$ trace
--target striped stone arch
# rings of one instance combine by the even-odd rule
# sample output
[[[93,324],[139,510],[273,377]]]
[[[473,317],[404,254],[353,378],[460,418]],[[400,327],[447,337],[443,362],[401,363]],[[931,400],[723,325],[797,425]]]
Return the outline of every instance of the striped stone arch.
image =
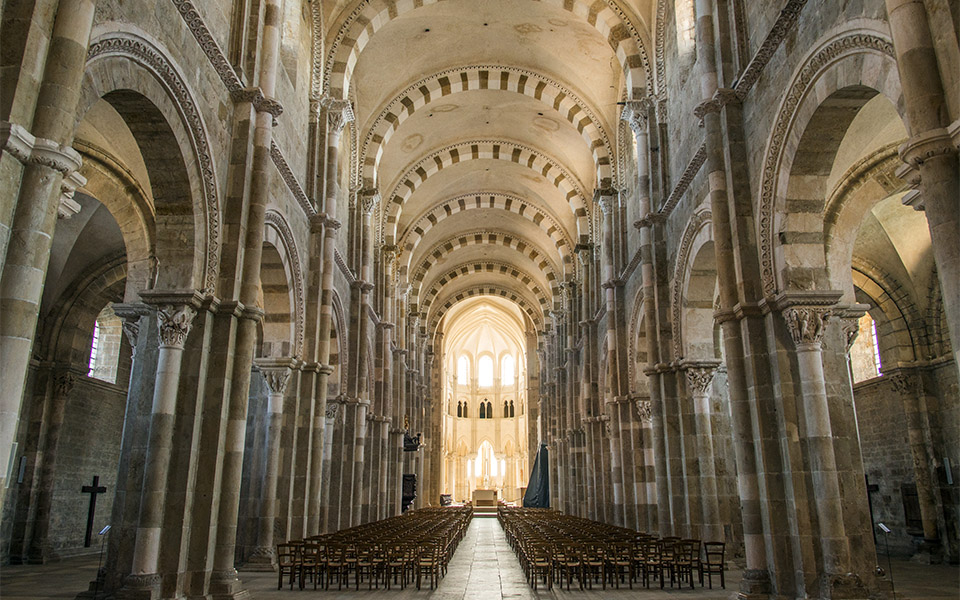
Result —
[[[364,48],[382,27],[404,14],[426,5],[433,4],[441,0],[362,0],[344,21],[330,44],[324,69],[324,89],[335,98],[345,98],[358,60]],[[549,4],[566,11],[590,24],[605,38],[616,56],[624,76],[625,86],[633,99],[646,95],[647,73],[651,72],[650,60],[644,47],[644,40],[630,18],[615,0],[532,0]]]
[[[712,212],[708,209],[701,209],[692,216],[686,226],[682,235],[675,262],[675,267],[671,289],[671,317],[673,332],[674,357],[678,359],[684,357],[684,347],[681,333],[682,323],[683,294],[686,280],[686,276],[691,267],[690,262],[692,257],[696,257],[694,250],[699,250],[700,245],[695,247],[698,238],[702,238],[701,231],[705,231],[707,238],[712,240]]]
[[[530,291],[536,299],[539,305],[541,313],[546,314],[551,308],[555,310],[560,308],[558,299],[552,301],[535,282],[529,274],[510,265],[488,261],[480,261],[461,265],[451,270],[435,281],[425,293],[421,294],[422,300],[419,304],[411,304],[413,310],[418,310],[423,314],[428,314],[431,306],[444,287],[459,280],[463,277],[478,274],[500,274],[513,277]]]
[[[447,311],[456,304],[468,298],[482,296],[491,296],[504,298],[514,302],[530,317],[539,333],[549,330],[550,324],[539,310],[536,303],[527,298],[522,292],[495,285],[481,285],[459,291],[435,304],[433,314],[427,316],[428,332],[434,332]]]
[[[430,230],[446,218],[461,212],[474,209],[496,209],[508,211],[527,219],[539,227],[555,242],[558,252],[562,259],[565,270],[572,267],[574,245],[565,232],[555,220],[542,210],[530,203],[515,196],[492,192],[482,192],[461,195],[442,202],[435,206],[402,234],[398,245],[401,251],[400,259],[401,263],[408,261],[412,252]]]
[[[599,187],[615,186],[611,157],[613,153],[609,138],[593,111],[574,93],[555,81],[533,71],[514,67],[481,65],[449,69],[423,79],[408,87],[382,110],[365,137],[360,153],[363,186],[368,189],[375,186],[384,148],[395,132],[405,120],[432,102],[449,95],[476,90],[499,90],[521,94],[536,99],[556,111],[578,131],[592,153]]]
[[[435,246],[423,259],[410,280],[413,287],[411,298],[415,299],[421,285],[430,269],[456,250],[476,245],[496,245],[515,250],[531,260],[544,274],[551,287],[551,293],[555,296],[559,295],[557,270],[550,260],[534,247],[523,240],[512,235],[498,232],[484,231],[478,231],[458,235]]]
[[[589,239],[590,227],[586,197],[580,183],[556,161],[535,150],[513,142],[496,140],[492,141],[468,141],[449,146],[432,153],[414,165],[401,177],[400,182],[391,190],[383,207],[385,244],[395,244],[398,223],[404,204],[429,177],[445,168],[466,160],[503,160],[525,166],[544,177],[560,191],[577,217],[578,235],[582,238]]]
[[[787,255],[810,255],[803,243],[822,245],[822,218],[812,218],[812,213],[822,214],[825,208],[809,202],[807,210],[786,213],[788,189],[798,148],[817,110],[828,97],[840,90],[854,86],[870,88],[886,96],[903,118],[904,106],[893,44],[883,32],[871,29],[844,32],[819,44],[796,71],[779,108],[765,152],[759,192],[758,219],[761,281],[765,295],[772,296],[788,287],[785,283],[793,266],[785,264]],[[803,267],[808,271],[825,271],[825,263]],[[792,250],[777,242],[781,238],[794,241]]]
[[[274,210],[268,210],[265,216],[265,222],[264,241],[271,244],[278,250],[283,261],[288,279],[288,284],[292,286],[293,299],[292,306],[294,314],[295,336],[293,342],[293,354],[295,358],[300,358],[303,352],[305,324],[304,307],[306,303],[306,297],[304,291],[302,269],[295,238],[285,218],[278,212]]]

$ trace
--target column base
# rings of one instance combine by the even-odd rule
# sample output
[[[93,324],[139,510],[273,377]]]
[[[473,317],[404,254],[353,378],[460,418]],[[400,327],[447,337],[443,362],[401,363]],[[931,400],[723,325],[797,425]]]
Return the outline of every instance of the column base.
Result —
[[[90,582],[87,590],[79,593],[75,596],[75,600],[101,600],[113,595],[106,592],[106,574],[105,569],[101,567],[95,580]]]
[[[122,587],[114,593],[114,597],[118,600],[156,600],[160,598],[162,578],[160,574],[155,574],[130,575],[125,578]]]
[[[231,600],[250,599],[249,591],[243,587],[242,583],[239,579],[236,569],[230,569],[225,571],[215,571],[212,575],[209,589],[210,593],[210,597],[214,600]]]
[[[243,571],[260,572],[276,572],[277,568],[276,561],[276,556],[274,548],[270,547],[256,547],[253,551],[250,557],[243,566]]]
[[[859,575],[852,573],[844,574],[825,574],[821,579],[821,597],[825,599],[834,600],[866,600],[870,598],[871,594],[863,582]]]
[[[744,569],[740,584],[740,589],[737,594],[737,600],[768,600],[771,594],[771,586],[769,574],[768,570],[756,569]]]

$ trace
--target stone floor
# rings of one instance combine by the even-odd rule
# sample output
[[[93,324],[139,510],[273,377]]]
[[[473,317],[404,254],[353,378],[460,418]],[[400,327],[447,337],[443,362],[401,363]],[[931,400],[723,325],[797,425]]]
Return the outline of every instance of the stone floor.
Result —
[[[727,599],[734,596],[739,583],[740,571],[728,572],[727,589],[664,590],[640,588],[602,591],[598,588],[592,591],[540,590],[534,592],[527,584],[515,556],[507,544],[502,530],[495,519],[474,519],[450,564],[447,576],[442,580],[438,589],[417,591],[414,586],[402,591],[368,590],[350,591],[277,590],[275,575],[263,573],[240,573],[252,597],[257,600],[290,600],[306,597],[324,598],[334,600],[353,600],[380,598],[447,600],[527,600],[543,598],[562,600],[617,600],[655,598]],[[85,589],[97,567],[97,556],[76,558],[39,566],[7,566],[0,569],[0,596],[5,600],[18,600],[56,598],[74,598],[78,591]],[[926,566],[904,561],[893,561],[897,600],[956,600],[960,595],[960,570],[955,566]]]

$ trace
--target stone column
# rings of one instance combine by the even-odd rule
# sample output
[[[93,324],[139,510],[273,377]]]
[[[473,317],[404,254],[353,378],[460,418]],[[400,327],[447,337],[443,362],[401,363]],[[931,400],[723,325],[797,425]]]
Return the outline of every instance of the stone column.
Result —
[[[940,17],[927,13],[922,0],[886,0],[887,12],[895,49],[907,116],[906,123],[911,137],[900,149],[901,159],[920,173],[919,194],[908,194],[903,202],[922,205],[927,218],[956,367],[960,372],[960,248],[956,241],[960,225],[960,167],[957,148],[960,144],[960,119],[950,123],[944,84],[938,66],[934,43],[928,19]],[[949,85],[956,85],[956,73]]]
[[[266,463],[261,504],[257,545],[245,567],[247,570],[276,571],[276,556],[274,544],[274,532],[276,524],[277,486],[279,475],[280,442],[283,414],[284,396],[292,369],[297,364],[293,358],[275,359],[263,358],[255,361],[267,383],[269,390],[266,425]]]
[[[817,302],[806,304],[793,303],[785,298],[787,305],[781,313],[796,347],[796,357],[799,381],[802,397],[803,425],[799,435],[805,440],[813,486],[818,525],[818,536],[822,555],[823,571],[821,583],[825,588],[831,578],[848,572],[850,550],[846,541],[841,496],[838,479],[822,360],[822,342],[825,322],[829,314],[829,307],[838,299],[837,295],[825,296],[819,303],[810,295],[803,300]]]
[[[0,465],[7,466],[18,422],[27,369],[36,328],[42,291],[48,264],[63,179],[80,168],[81,158],[71,147],[95,4],[94,0],[59,0],[32,123],[32,133],[14,123],[0,122],[0,151],[11,154],[25,164],[19,180],[0,189],[0,194],[16,198],[8,245],[0,239],[0,249],[7,247],[0,274],[0,380],[4,381],[0,395]],[[7,486],[5,471],[0,473],[0,502],[4,497]]]
[[[719,363],[693,363],[686,365],[685,375],[693,406],[695,422],[695,443],[699,475],[702,516],[702,528],[700,536],[704,541],[724,541],[724,533],[720,510],[713,439],[710,391],[714,376]]]
[[[159,350],[147,448],[139,514],[131,573],[124,586],[132,590],[144,590],[151,594],[158,593],[161,579],[159,572],[160,546],[170,461],[175,440],[173,436],[183,350],[200,301],[199,292],[181,298],[179,304],[173,304],[176,295],[156,296],[158,307]]]
[[[321,422],[327,413],[328,389],[328,379],[333,370],[329,365],[332,318],[333,278],[337,268],[335,262],[335,248],[337,233],[341,225],[336,219],[338,188],[336,178],[339,166],[339,150],[340,138],[346,124],[354,120],[352,109],[349,102],[326,97],[321,102],[321,106],[326,114],[327,134],[323,219],[323,239],[320,288],[320,300],[318,329],[317,360],[321,366],[317,379],[317,396],[314,413]],[[311,467],[311,474],[308,490],[308,505],[319,507],[322,462],[316,459]],[[314,511],[308,511],[307,533],[312,536],[329,529],[328,523],[321,523],[319,508]],[[315,449],[312,453],[312,457],[322,456],[324,425],[317,423],[313,432]],[[331,501],[335,501],[337,494],[331,494]],[[339,332],[342,337],[347,332]]]
[[[923,394],[922,376],[904,369],[891,374],[891,381],[903,404],[920,508],[924,540],[924,553],[928,555],[930,562],[939,562],[942,558],[942,548],[938,528],[938,514],[936,496],[938,487],[935,468],[931,470],[934,460],[927,442],[926,432],[927,428],[925,407],[922,402]]]

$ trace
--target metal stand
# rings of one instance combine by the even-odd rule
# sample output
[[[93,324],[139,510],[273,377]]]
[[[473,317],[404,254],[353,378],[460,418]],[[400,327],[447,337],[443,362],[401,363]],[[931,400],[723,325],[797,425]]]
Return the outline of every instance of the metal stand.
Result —
[[[101,545],[98,563],[98,568],[96,572],[95,579],[94,599],[96,599],[99,592],[100,576],[100,570],[102,566],[102,560],[106,533],[111,529],[111,525],[106,525],[98,534],[101,538]]]
[[[893,600],[896,600],[894,581],[892,569],[892,564],[889,551],[889,542],[888,535],[891,531],[884,523],[879,523],[878,526],[884,534],[886,555],[887,556],[888,566],[887,570],[890,578],[891,586],[891,591]]]

